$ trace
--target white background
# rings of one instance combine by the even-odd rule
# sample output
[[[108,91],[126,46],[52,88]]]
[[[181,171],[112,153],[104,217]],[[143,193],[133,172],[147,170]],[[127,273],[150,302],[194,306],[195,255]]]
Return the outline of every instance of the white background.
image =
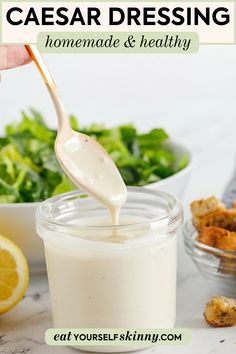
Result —
[[[206,46],[202,45],[197,54],[168,55],[73,55],[65,54],[58,55],[52,54],[45,57],[63,98],[67,112],[76,114],[79,118],[81,125],[85,125],[91,122],[103,122],[109,125],[129,122],[134,122],[141,129],[160,126],[166,128],[173,139],[178,140],[189,146],[194,153],[196,162],[195,169],[200,169],[201,173],[193,174],[192,181],[187,194],[187,200],[196,196],[220,193],[229,177],[233,166],[233,159],[236,147],[236,46]],[[0,129],[2,130],[6,123],[20,118],[20,111],[31,106],[40,110],[45,116],[51,126],[56,126],[55,114],[47,92],[41,79],[35,67],[31,64],[21,68],[3,72],[0,87],[0,108],[1,118]],[[212,183],[205,184],[206,174],[211,176]]]

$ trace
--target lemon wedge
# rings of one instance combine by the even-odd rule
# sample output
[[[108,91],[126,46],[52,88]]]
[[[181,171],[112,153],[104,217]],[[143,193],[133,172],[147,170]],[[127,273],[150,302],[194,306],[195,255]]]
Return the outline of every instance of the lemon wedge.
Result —
[[[7,238],[0,235],[0,314],[4,313],[8,311],[14,307],[22,298],[27,290],[29,278],[29,274],[27,262],[25,257],[22,252],[16,244]]]

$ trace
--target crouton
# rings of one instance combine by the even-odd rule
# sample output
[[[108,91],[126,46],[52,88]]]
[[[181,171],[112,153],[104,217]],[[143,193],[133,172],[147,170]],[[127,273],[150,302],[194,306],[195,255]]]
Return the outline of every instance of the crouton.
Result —
[[[210,197],[206,199],[202,199],[195,201],[191,203],[191,208],[193,220],[193,225],[198,229],[199,224],[202,218],[208,214],[217,211],[221,211],[225,210],[224,206],[220,201],[219,199],[213,196]]]
[[[197,238],[198,241],[209,246],[217,248],[226,251],[236,251],[236,233],[228,230],[217,227],[212,226],[210,227],[204,227],[200,229],[199,234]]]
[[[204,313],[204,316],[207,323],[215,327],[227,327],[236,325],[236,300],[222,296],[215,296],[217,297],[212,297],[208,303],[206,305]]]
[[[236,209],[231,209],[227,210],[219,211],[212,212],[202,217],[198,225],[198,230],[200,230],[204,227],[214,226],[217,227],[225,229],[231,231],[236,232]]]

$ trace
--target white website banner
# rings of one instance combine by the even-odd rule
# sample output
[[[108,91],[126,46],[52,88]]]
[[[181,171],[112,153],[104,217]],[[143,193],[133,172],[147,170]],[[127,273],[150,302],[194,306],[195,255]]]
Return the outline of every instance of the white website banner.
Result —
[[[2,42],[7,43],[36,43],[38,34],[42,32],[129,32],[160,32],[168,31],[177,32],[196,32],[199,36],[199,43],[225,43],[230,44],[234,43],[234,2],[230,1],[200,2],[187,1],[183,2],[73,2],[46,2],[2,1]]]

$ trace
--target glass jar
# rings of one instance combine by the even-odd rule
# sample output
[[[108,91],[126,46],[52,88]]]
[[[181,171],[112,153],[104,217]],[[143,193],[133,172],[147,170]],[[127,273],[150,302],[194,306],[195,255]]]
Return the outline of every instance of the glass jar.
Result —
[[[111,225],[109,213],[107,209],[90,197],[85,198],[82,192],[77,191],[48,199],[39,206],[36,217],[37,230],[44,243],[52,307],[54,326],[62,328],[172,328],[175,323],[176,301],[176,272],[177,234],[182,224],[182,208],[179,202],[169,194],[143,188],[129,187],[127,201],[121,210],[119,226]],[[105,352],[108,348],[94,347],[80,349]],[[108,352],[127,351],[123,347],[110,347]]]

